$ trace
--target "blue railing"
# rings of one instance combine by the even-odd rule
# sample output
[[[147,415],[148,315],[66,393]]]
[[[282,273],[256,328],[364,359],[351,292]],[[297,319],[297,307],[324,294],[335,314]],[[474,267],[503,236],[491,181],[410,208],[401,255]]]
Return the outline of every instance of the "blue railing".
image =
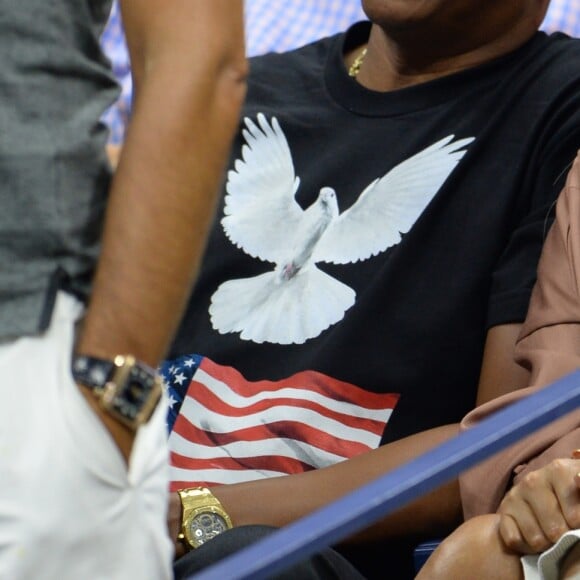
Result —
[[[463,471],[484,460],[525,436],[580,406],[580,371],[576,371],[551,385],[497,413],[474,427],[415,459],[319,510],[273,533],[269,536],[193,576],[189,580],[210,580],[226,578],[230,580],[257,579],[266,578],[300,560],[365,528],[399,508],[455,478]]]

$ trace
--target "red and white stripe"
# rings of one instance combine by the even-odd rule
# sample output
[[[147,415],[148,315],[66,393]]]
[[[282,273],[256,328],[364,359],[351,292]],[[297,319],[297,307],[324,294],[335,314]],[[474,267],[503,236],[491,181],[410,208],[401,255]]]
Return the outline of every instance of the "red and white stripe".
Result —
[[[314,371],[303,371],[281,381],[248,381],[235,369],[218,365],[206,358],[195,373],[169,439],[171,454],[171,486],[173,490],[194,485],[214,485],[240,482],[305,471],[330,465],[377,447],[398,398],[398,394],[375,394]]]

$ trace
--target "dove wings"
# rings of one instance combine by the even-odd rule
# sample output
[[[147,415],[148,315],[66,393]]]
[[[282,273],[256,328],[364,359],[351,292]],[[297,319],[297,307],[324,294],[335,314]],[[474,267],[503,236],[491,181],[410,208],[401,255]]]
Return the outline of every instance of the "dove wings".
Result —
[[[260,113],[256,122],[246,118],[243,133],[245,144],[227,179],[223,227],[230,241],[252,257],[276,264],[274,270],[256,277],[226,281],[213,294],[210,312],[213,327],[221,333],[240,332],[241,339],[282,344],[303,343],[342,319],[346,310],[354,304],[356,296],[352,289],[316,267],[317,262],[343,264],[365,260],[384,251],[401,240],[401,235],[408,232],[466,152],[465,147],[474,140],[470,138],[453,141],[453,135],[444,138],[404,161],[368,185],[349,209],[339,214],[335,191],[325,186],[312,206],[303,210],[295,199],[301,180],[296,176],[288,142],[276,118],[269,121]]]

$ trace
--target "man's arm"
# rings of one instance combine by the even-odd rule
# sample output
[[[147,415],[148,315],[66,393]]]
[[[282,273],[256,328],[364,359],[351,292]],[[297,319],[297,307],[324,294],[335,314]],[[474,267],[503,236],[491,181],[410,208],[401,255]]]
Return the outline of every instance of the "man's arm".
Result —
[[[282,526],[300,518],[392,470],[456,435],[459,430],[458,424],[451,424],[415,434],[332,466],[300,474],[216,487],[211,490],[224,506],[235,526],[250,524],[262,524]],[[367,530],[348,540],[349,542],[372,541],[414,534],[446,535],[461,522],[462,514],[458,483],[453,481],[381,520]],[[525,385],[526,374],[520,374],[512,355],[519,328],[510,325],[491,329],[487,336],[484,361],[479,389],[489,393],[495,388],[492,382],[498,377],[507,377],[503,384],[511,384],[514,389]],[[177,494],[172,494],[169,525],[171,537],[176,537],[181,519],[181,505]],[[177,554],[182,553],[183,547],[177,544]]]
[[[509,392],[528,386],[530,378],[530,372],[515,362],[515,345],[520,333],[522,325],[514,323],[497,326],[490,329],[487,335],[484,351],[476,404],[480,405]]]
[[[103,358],[110,358],[117,354],[130,353],[154,368],[164,355],[178,323],[196,273],[214,208],[225,164],[245,94],[246,61],[244,51],[242,2],[236,0],[124,0],[121,5],[131,58],[136,91],[132,118],[110,193],[102,249],[88,311],[77,347],[77,352]],[[130,451],[133,435],[101,413],[126,458]],[[86,397],[99,413],[91,396]]]

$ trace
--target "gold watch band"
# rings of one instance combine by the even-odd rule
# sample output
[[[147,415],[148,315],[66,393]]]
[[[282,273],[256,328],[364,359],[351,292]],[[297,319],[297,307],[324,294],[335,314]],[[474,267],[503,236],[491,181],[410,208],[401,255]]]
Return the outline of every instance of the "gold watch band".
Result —
[[[196,548],[210,538],[225,530],[233,527],[231,519],[221,503],[213,494],[210,489],[203,487],[196,487],[177,491],[182,505],[182,523],[181,530],[177,537],[179,541],[183,542],[188,549]],[[213,525],[211,531],[205,530],[203,535],[201,531],[196,535],[195,522],[199,521],[202,516],[219,517],[219,531]]]

